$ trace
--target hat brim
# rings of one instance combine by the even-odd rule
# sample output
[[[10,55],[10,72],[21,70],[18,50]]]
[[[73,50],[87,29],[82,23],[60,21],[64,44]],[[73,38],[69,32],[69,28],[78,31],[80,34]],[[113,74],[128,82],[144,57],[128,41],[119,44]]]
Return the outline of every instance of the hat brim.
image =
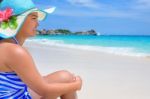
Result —
[[[31,9],[17,16],[17,21],[18,25],[16,29],[9,29],[11,28],[4,29],[0,28],[0,37],[4,39],[11,38],[13,37],[18,33],[22,26],[24,22],[28,15],[34,12],[37,12],[38,14],[38,20],[40,21],[45,19],[48,13],[44,11],[40,10],[36,8],[32,8],[34,9]]]

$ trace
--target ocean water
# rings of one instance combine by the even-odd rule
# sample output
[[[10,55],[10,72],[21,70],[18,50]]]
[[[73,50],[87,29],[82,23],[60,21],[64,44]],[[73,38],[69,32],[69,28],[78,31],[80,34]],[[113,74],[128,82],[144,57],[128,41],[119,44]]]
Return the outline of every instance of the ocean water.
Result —
[[[97,51],[109,53],[122,55],[135,56],[145,57],[146,56],[150,56],[150,36],[89,36],[91,35],[87,36],[67,35],[47,35],[39,36],[39,35],[35,37],[29,39],[28,42],[37,42],[43,44],[57,46],[61,46],[70,48],[86,50]]]

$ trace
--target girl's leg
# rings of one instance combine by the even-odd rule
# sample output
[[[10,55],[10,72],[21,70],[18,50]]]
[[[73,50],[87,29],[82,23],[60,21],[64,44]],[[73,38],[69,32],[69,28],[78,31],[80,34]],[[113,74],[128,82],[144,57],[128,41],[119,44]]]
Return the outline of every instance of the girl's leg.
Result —
[[[69,71],[61,70],[63,71],[59,71],[46,75],[48,76],[44,76],[44,79],[49,83],[69,83],[73,81],[74,79],[74,75],[68,72]],[[77,97],[76,92],[72,93],[67,93],[59,97],[61,97],[61,99],[77,99]],[[33,98],[34,99],[42,99],[42,97],[41,97],[33,91],[31,89],[30,91]],[[54,96],[51,96],[51,98],[46,98],[47,99],[57,99],[57,96],[56,98],[52,98]]]

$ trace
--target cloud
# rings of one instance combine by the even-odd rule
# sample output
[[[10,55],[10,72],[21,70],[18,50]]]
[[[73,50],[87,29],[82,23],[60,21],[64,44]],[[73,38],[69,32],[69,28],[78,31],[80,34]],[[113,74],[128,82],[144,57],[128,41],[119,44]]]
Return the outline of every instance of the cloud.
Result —
[[[135,8],[140,9],[150,9],[150,0],[137,0],[135,4],[136,4],[135,7]]]
[[[123,2],[114,2],[104,3],[103,1],[93,0],[65,0],[71,4],[64,4],[63,6],[59,6],[54,14],[57,15],[61,16],[78,17],[94,17],[98,18],[102,17],[111,18],[121,18],[125,19],[126,18],[136,20],[148,20],[150,15],[150,13],[149,15],[150,10],[147,9],[150,8],[150,0],[136,0],[126,1],[122,3]],[[74,5],[76,6],[71,6]],[[66,3],[65,1],[64,3]],[[124,5],[126,6],[123,6]],[[82,7],[84,8],[81,8]]]
[[[97,8],[101,5],[99,3],[93,0],[67,0],[68,2],[74,5],[86,7],[91,8]]]
[[[134,19],[136,15],[137,17],[138,15],[139,14],[128,11],[124,11],[112,10],[106,10],[108,9],[102,10],[83,10],[69,9],[62,9],[58,11],[54,14],[64,16],[79,17],[100,17],[115,18],[130,18]]]

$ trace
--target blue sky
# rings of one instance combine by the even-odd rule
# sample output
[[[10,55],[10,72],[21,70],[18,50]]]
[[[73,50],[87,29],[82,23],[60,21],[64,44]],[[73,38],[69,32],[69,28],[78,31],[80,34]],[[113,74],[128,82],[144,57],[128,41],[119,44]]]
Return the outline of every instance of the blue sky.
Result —
[[[150,0],[33,0],[37,6],[38,7],[44,9],[49,8],[47,7],[55,6],[56,8],[55,12],[52,14],[48,15],[47,19],[45,21],[41,22],[40,23],[39,29],[45,28],[46,29],[56,29],[60,28],[65,29],[69,29],[74,32],[75,31],[84,31],[92,29],[95,29],[98,33],[109,35],[109,34],[118,35],[150,35]]]

